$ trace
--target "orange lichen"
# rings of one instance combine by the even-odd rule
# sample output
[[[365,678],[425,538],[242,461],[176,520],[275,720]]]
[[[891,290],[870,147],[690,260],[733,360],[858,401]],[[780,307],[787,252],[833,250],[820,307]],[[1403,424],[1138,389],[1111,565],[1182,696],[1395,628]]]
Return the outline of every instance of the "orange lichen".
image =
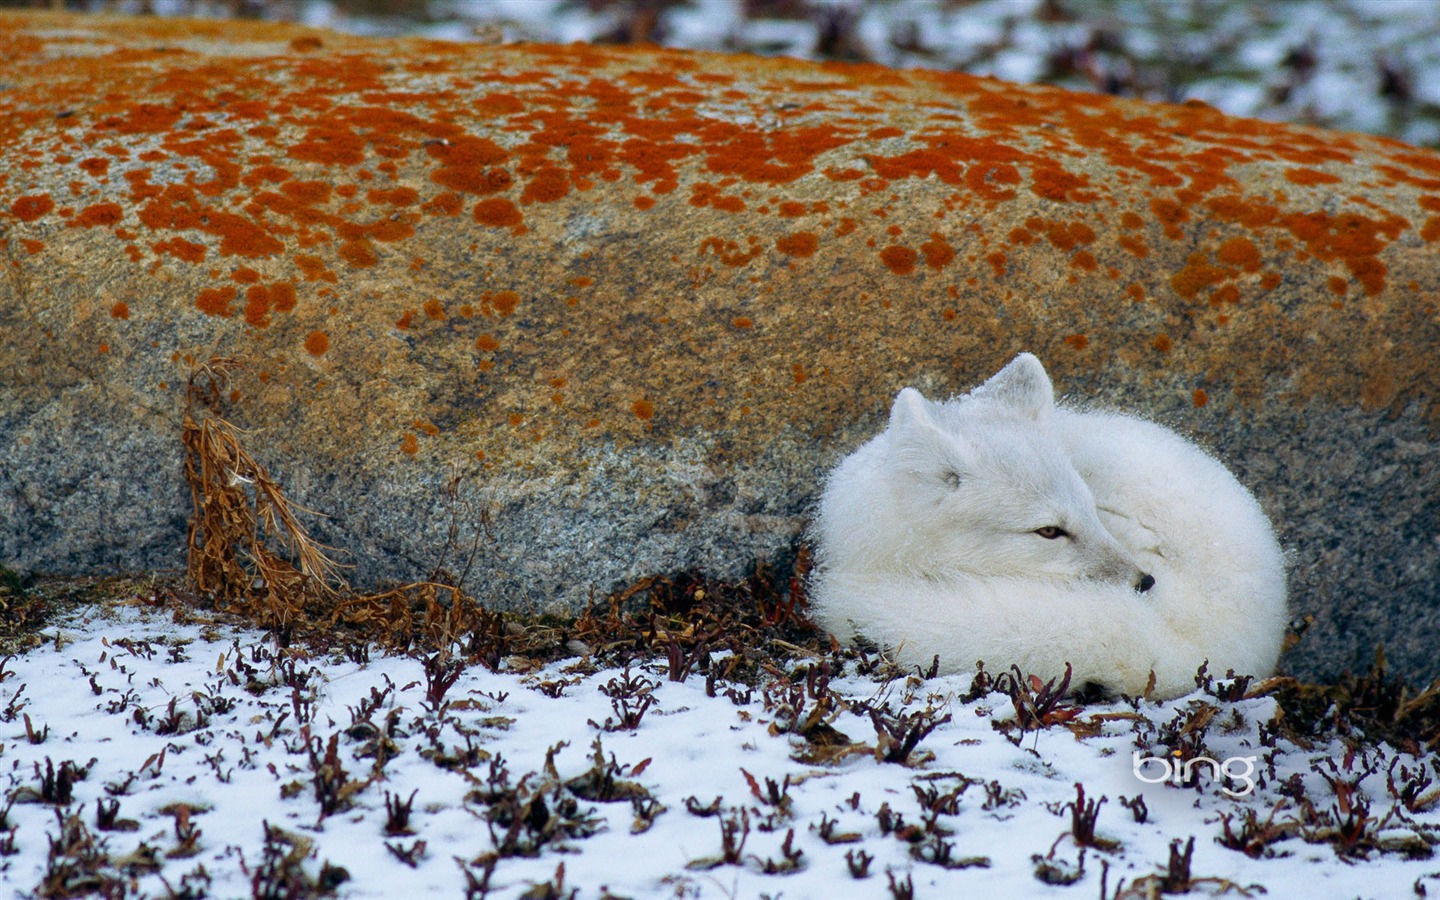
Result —
[[[1152,342],[1154,349],[1161,353],[1168,353],[1172,347],[1172,342],[1169,336],[1165,334],[1161,334],[1156,336]]]
[[[939,232],[932,232],[930,239],[920,245],[921,252],[924,256],[927,267],[937,270],[942,269],[949,265],[955,257],[955,250]]]
[[[1045,236],[1053,246],[1060,250],[1068,252],[1081,244],[1087,244],[1093,242],[1096,236],[1094,230],[1083,222],[1066,223],[1060,222],[1051,222],[1046,225],[1044,229]]]
[[[741,316],[734,319],[732,323],[735,328],[748,329],[753,327],[753,321],[748,317]]]
[[[237,289],[230,286],[202,289],[197,297],[196,307],[207,315],[228,317],[234,314],[229,304],[239,295]]]
[[[111,307],[111,314],[112,318],[123,320],[128,320],[130,315],[128,305],[123,301],[118,301]]]
[[[1385,287],[1388,267],[1375,256],[1348,257],[1344,261],[1346,266],[1356,280],[1360,282],[1367,295],[1372,296],[1379,294]]]
[[[203,261],[205,251],[203,243],[197,243],[181,238],[169,238],[165,240],[158,240],[150,245],[150,249],[158,254],[165,253],[184,262],[198,262]]]
[[[270,299],[274,310],[280,312],[289,312],[295,309],[297,296],[294,284],[290,282],[276,282],[269,285]]]
[[[1330,276],[1327,281],[1327,287],[1334,295],[1343,296],[1348,292],[1348,282],[1345,278],[1338,276]]]
[[[474,208],[473,213],[475,221],[483,225],[494,227],[514,227],[523,224],[523,216],[513,202],[505,198],[492,198],[479,201]]]
[[[1206,391],[1202,389],[1197,389],[1193,392],[1192,399],[1193,407],[1200,408],[1205,407],[1209,401],[1208,395]]]
[[[119,204],[112,202],[102,202],[85,207],[69,224],[73,227],[113,226],[123,218],[123,212]]]
[[[918,256],[915,251],[900,245],[890,245],[881,250],[880,257],[885,266],[893,273],[899,275],[909,275],[914,272]]]
[[[999,251],[995,251],[986,255],[985,259],[991,266],[997,278],[1003,277],[1007,272],[1008,259],[1006,253]]]
[[[256,284],[246,289],[246,305],[244,314],[245,322],[253,327],[267,327],[270,320],[269,316],[272,304],[268,289],[264,286]]]
[[[438,300],[432,298],[427,300],[422,304],[422,308],[427,318],[431,320],[444,320],[446,316],[443,306]]]
[[[484,352],[493,352],[499,349],[500,345],[493,335],[489,333],[482,333],[476,340],[476,344],[477,350]]]
[[[1174,200],[1163,198],[1156,198],[1151,201],[1151,208],[1157,219],[1163,224],[1165,235],[1173,240],[1178,240],[1184,235],[1180,226],[1191,218],[1185,206]]]
[[[1095,198],[1093,192],[1081,190],[1091,184],[1088,177],[1071,173],[1052,161],[1049,165],[1032,173],[1031,189],[1034,194],[1046,200],[1085,202]]]
[[[716,237],[706,238],[701,244],[699,252],[703,254],[715,254],[726,266],[737,267],[745,266],[763,252],[763,248],[758,239],[752,235],[749,239],[749,250],[741,251],[737,242]]]
[[[1216,257],[1219,261],[1231,266],[1240,268],[1247,272],[1252,273],[1259,271],[1261,264],[1261,256],[1253,241],[1246,237],[1239,236],[1228,239],[1222,243],[1216,252]]]
[[[1138,258],[1143,259],[1148,257],[1151,251],[1149,247],[1141,238],[1131,235],[1126,234],[1118,236],[1117,241],[1119,246]]]
[[[653,402],[646,399],[640,399],[635,401],[631,408],[634,415],[641,420],[648,420],[652,419],[655,413],[655,406]]]
[[[1211,264],[1202,253],[1195,252],[1188,256],[1185,266],[1171,277],[1170,284],[1173,290],[1184,299],[1193,299],[1204,289],[1215,285],[1233,276],[1231,270]]]
[[[306,254],[296,254],[292,259],[304,274],[306,281],[311,282],[322,280],[334,283],[338,280],[338,276],[326,266],[322,260],[318,257]]]
[[[316,330],[309,334],[304,342],[304,348],[311,355],[317,357],[324,355],[329,349],[330,345],[328,336],[324,331]]]
[[[409,456],[414,457],[418,452],[419,447],[417,436],[412,432],[407,431],[403,434],[400,448],[401,452]]]
[[[527,183],[520,199],[523,204],[556,202],[566,196],[570,189],[570,181],[568,175],[559,167],[549,166],[535,173]]]
[[[1338,184],[1343,180],[1339,177],[1319,170],[1301,168],[1303,169],[1290,169],[1285,172],[1285,178],[1294,184],[1309,186],[1324,184]]]
[[[782,254],[799,257],[811,257],[818,248],[818,237],[812,232],[798,232],[776,239],[776,249]]]
[[[1255,230],[1266,227],[1273,223],[1279,214],[1279,209],[1271,204],[1246,199],[1232,195],[1212,198],[1206,201],[1205,205],[1212,219],[1239,224],[1248,229]]]
[[[339,255],[354,267],[361,268],[369,268],[375,266],[378,262],[379,258],[371,241],[363,239],[344,241],[338,249]]]
[[[967,167],[964,176],[965,184],[977,195],[987,200],[1002,201],[1013,199],[1017,192],[1013,189],[1023,181],[1020,171],[1010,162],[987,162],[982,160]]]
[[[451,192],[443,192],[436,195],[422,205],[421,209],[432,215],[457,216],[463,211],[463,202],[459,194]]]
[[[482,310],[487,302],[501,317],[507,317],[513,314],[521,299],[516,292],[509,290],[502,290],[482,298]]]
[[[44,249],[45,245],[42,241],[26,238],[21,240],[21,244],[29,255],[35,255],[39,253]]]
[[[419,193],[413,188],[404,186],[390,189],[373,189],[367,192],[367,199],[372,203],[382,203],[395,206],[412,206],[419,202]]]
[[[1410,224],[1392,213],[1380,218],[1372,218],[1355,213],[1342,213],[1333,216],[1328,213],[1318,211],[1306,213],[1292,213],[1280,217],[1278,222],[1303,242],[1309,252],[1322,261],[1342,261],[1369,296],[1377,294],[1384,288],[1387,266],[1376,256],[1391,241],[1395,240]]]
[[[720,188],[715,185],[704,182],[698,182],[692,186],[692,195],[689,202],[693,205],[699,207],[710,207],[720,211],[736,213],[746,210],[746,204],[741,198],[722,194]]]
[[[250,258],[260,258],[274,256],[284,251],[284,245],[261,225],[238,215],[215,211],[211,211],[201,229],[220,236],[221,240],[219,251],[222,256],[238,255]]]
[[[1232,284],[1227,284],[1219,287],[1211,294],[1209,301],[1211,306],[1219,306],[1227,304],[1237,304],[1240,300],[1240,293],[1238,288]]]
[[[56,204],[49,194],[20,196],[11,205],[11,213],[21,221],[26,222],[33,221],[53,210]]]

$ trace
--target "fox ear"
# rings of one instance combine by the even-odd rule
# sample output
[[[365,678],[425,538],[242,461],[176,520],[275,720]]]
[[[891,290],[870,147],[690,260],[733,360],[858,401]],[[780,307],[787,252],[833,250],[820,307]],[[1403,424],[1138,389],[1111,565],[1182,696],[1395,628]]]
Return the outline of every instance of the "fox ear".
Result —
[[[960,461],[967,458],[965,443],[961,436],[943,428],[936,422],[934,406],[915,388],[905,388],[897,396],[892,406],[887,433],[891,455],[889,460],[895,469],[925,478],[941,477],[947,486],[956,487],[962,479]]]
[[[929,401],[915,388],[907,387],[900,392],[893,403],[889,419],[889,429],[902,430],[919,425],[928,425],[932,422],[929,407]]]
[[[1042,364],[1037,357],[1027,352],[1020,354],[982,385],[973,391],[972,396],[995,400],[1033,418],[1040,418],[1054,406],[1054,396],[1052,383]]]

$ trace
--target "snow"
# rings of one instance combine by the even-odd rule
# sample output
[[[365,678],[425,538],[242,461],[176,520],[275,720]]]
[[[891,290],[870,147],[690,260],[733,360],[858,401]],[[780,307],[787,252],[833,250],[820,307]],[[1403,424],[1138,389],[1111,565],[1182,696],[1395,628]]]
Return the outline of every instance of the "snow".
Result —
[[[665,660],[620,671],[577,656],[527,673],[469,665],[442,696],[428,699],[425,664],[417,658],[378,655],[357,661],[281,649],[263,632],[134,605],[107,612],[92,607],[46,630],[46,645],[5,661],[0,677],[0,783],[11,802],[0,828],[0,878],[19,895],[37,890],[49,867],[52,842],[85,853],[70,817],[78,818],[100,855],[90,868],[150,896],[285,896],[255,887],[251,876],[276,875],[280,853],[295,852],[311,880],[328,864],[347,871],[338,897],[461,896],[507,833],[500,787],[546,798],[545,813],[571,829],[529,856],[506,856],[494,864],[487,897],[518,897],[545,883],[583,897],[886,897],[890,878],[913,883],[915,896],[1093,897],[1099,894],[1104,861],[1109,889],[1164,871],[1172,841],[1195,837],[1192,873],[1285,898],[1409,896],[1417,882],[1440,878],[1435,861],[1375,850],[1348,860],[1329,844],[1293,836],[1270,845],[1275,857],[1253,859],[1221,845],[1222,816],[1298,820],[1295,776],[1318,811],[1368,801],[1372,821],[1390,815],[1384,834],[1423,847],[1436,841],[1440,810],[1404,811],[1387,786],[1386,771],[1440,770],[1433,753],[1419,760],[1381,744],[1349,759],[1333,737],[1303,748],[1285,739],[1264,747],[1262,727],[1277,711],[1271,696],[1227,702],[1202,693],[1171,702],[1091,704],[1074,717],[1099,733],[1082,739],[1060,724],[1027,732],[994,727],[1016,718],[1010,697],[995,692],[967,701],[970,677],[861,676],[853,663],[829,687],[850,705],[831,724],[864,748],[826,763],[789,726],[782,672],[753,688],[721,681],[709,697],[704,674],[670,682]],[[1220,783],[1203,773],[1194,788],[1145,783],[1135,776],[1135,753],[1151,753],[1158,729],[1207,705],[1216,707],[1203,746],[1214,759],[1256,757],[1254,790],[1247,793],[1240,761]],[[876,760],[877,729],[860,702],[941,723],[921,740],[907,765]],[[1037,880],[1037,858],[1073,872],[1081,856],[1070,830],[1077,783],[1099,807],[1096,834],[1116,850],[1085,849],[1083,875],[1070,887]],[[67,804],[41,798],[45,771],[69,761],[86,772]],[[597,747],[622,799],[606,803],[575,794],[595,767]],[[414,794],[408,834],[386,835],[387,801],[402,802]],[[745,839],[736,864],[719,863],[724,828]],[[96,813],[113,801],[112,819],[134,821],[136,830],[99,830]],[[338,809],[324,816],[316,772],[329,774]],[[641,706],[652,697],[633,731],[617,725],[620,711]],[[264,825],[284,831],[267,870]],[[871,856],[866,879],[853,878],[845,856]],[[928,790],[934,831],[913,845],[896,835],[921,836]],[[948,853],[952,863],[981,856],[988,864],[949,869],[933,861]],[[383,766],[374,757],[386,733],[393,745]],[[1149,812],[1142,823],[1127,808],[1137,797]],[[632,695],[611,702],[619,683],[629,678]],[[1198,896],[1220,891],[1218,880],[1197,883]],[[719,798],[719,814],[699,815]]]

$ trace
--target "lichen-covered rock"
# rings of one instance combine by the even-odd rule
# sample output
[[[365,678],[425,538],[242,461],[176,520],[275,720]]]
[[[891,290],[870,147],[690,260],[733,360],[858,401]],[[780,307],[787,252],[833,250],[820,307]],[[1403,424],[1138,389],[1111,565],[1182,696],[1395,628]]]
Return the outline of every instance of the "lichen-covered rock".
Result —
[[[241,357],[224,411],[297,500],[326,514],[317,536],[347,552],[358,583],[460,569],[472,535],[482,539],[467,585],[480,599],[510,606],[570,605],[640,575],[694,567],[725,575],[793,548],[825,467],[875,429],[895,390],[912,383],[937,396],[967,388],[1023,348],[1040,354],[1063,390],[1152,415],[1215,446],[1263,499],[1293,557],[1294,611],[1317,619],[1288,666],[1312,676],[1366,663],[1377,641],[1412,676],[1440,674],[1432,647],[1440,636],[1440,472],[1434,447],[1440,332],[1440,155],[1386,140],[1229,118],[1204,105],[1156,106],[954,75],[638,49],[372,41],[289,27],[0,13],[0,563],[65,572],[180,565],[188,498],[180,477],[180,426],[188,367],[213,356]]]

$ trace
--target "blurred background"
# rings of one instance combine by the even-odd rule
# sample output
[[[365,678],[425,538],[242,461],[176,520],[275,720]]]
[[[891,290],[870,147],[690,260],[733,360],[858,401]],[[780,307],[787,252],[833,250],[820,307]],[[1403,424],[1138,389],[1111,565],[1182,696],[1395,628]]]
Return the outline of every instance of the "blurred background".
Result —
[[[1386,135],[1422,146],[1440,147],[1440,0],[0,0],[0,7],[36,7],[146,15],[251,18],[290,21],[370,35],[415,35],[452,40],[651,43],[684,48],[882,63],[889,66],[934,68],[1161,101],[1199,99],[1232,114]]]

